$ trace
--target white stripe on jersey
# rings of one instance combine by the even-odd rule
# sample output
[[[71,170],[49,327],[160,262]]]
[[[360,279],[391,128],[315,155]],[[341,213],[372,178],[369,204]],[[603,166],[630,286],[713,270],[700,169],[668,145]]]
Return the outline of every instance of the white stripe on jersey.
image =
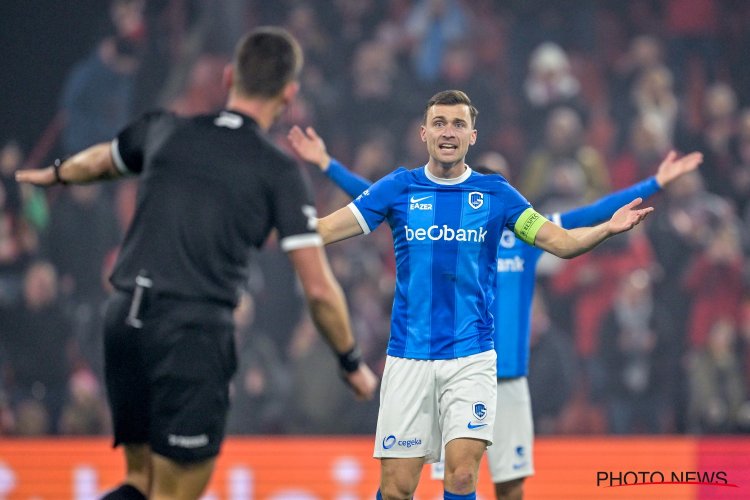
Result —
[[[371,231],[366,221],[359,210],[352,201],[349,205],[347,205],[354,215],[363,231],[364,234],[369,234]]]
[[[131,176],[136,175],[127,166],[123,160],[119,152],[119,142],[116,137],[111,143],[111,155],[116,168],[123,176]]]
[[[321,236],[317,233],[310,233],[306,234],[302,234],[289,236],[280,240],[280,246],[282,250],[286,252],[303,248],[314,247],[319,247],[323,246],[323,241]]]

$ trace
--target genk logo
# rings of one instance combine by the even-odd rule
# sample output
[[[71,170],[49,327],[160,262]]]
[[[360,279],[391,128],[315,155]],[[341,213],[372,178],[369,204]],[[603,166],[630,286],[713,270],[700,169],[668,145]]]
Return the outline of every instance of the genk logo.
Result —
[[[389,449],[393,447],[396,443],[397,439],[394,435],[390,435],[386,437],[383,440],[382,444],[384,449]]]
[[[472,408],[473,414],[476,418],[480,420],[484,419],[487,413],[487,405],[483,402],[479,401],[474,403]]]
[[[479,209],[483,204],[483,193],[479,192],[471,192],[468,196],[468,204],[474,209]]]

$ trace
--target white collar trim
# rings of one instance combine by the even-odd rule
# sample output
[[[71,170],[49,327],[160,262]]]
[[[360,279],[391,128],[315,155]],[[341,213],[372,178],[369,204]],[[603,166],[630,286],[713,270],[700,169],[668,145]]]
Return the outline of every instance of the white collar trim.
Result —
[[[426,164],[424,167],[425,176],[431,181],[437,184],[446,185],[454,185],[459,184],[467,180],[471,176],[472,170],[467,163],[465,172],[459,176],[455,178],[449,178],[449,179],[437,177],[431,173]]]

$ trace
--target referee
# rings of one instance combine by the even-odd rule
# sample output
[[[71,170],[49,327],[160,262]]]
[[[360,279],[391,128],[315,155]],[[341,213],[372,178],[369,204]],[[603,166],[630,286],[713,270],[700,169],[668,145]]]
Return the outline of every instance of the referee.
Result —
[[[338,356],[343,374],[358,398],[372,398],[377,379],[360,359],[349,323],[345,299],[330,270],[316,228],[316,216],[310,192],[294,162],[273,145],[264,133],[297,95],[303,54],[296,40],[283,29],[265,27],[250,32],[238,43],[233,62],[223,74],[230,91],[225,111],[185,119],[163,111],[147,114],[128,126],[110,143],[98,144],[44,169],[17,171],[16,181],[44,185],[79,183],[136,175],[141,176],[135,216],[126,234],[111,279],[116,291],[109,302],[105,320],[105,377],[114,426],[114,445],[124,445],[127,473],[123,484],[103,497],[107,499],[197,499],[210,478],[222,442],[228,405],[228,384],[236,368],[232,315],[239,289],[245,279],[250,247],[260,247],[273,228],[277,229],[280,245],[289,255],[303,286],[313,320]]]

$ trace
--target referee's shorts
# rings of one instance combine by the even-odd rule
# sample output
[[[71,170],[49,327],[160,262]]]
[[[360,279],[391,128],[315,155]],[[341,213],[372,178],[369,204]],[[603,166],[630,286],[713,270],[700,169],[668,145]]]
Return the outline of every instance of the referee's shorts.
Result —
[[[105,317],[104,345],[105,353],[105,381],[113,420],[114,444],[149,444],[155,453],[179,462],[198,462],[217,456],[224,436],[226,417],[229,405],[228,387],[237,365],[233,332],[232,307],[214,302],[189,300],[148,293],[137,309],[138,323],[125,321],[134,314],[133,293],[117,291],[109,300]]]

